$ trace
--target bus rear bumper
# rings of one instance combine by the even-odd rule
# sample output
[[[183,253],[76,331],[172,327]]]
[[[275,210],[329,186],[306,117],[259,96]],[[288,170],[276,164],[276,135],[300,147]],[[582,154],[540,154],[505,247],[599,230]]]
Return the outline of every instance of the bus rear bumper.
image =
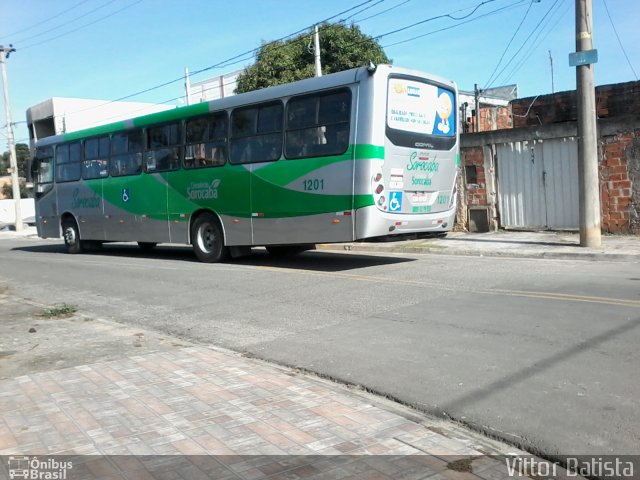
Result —
[[[400,235],[412,233],[443,232],[450,231],[454,224],[456,211],[455,203],[451,209],[442,212],[421,214],[397,214],[380,211],[376,206],[371,206],[356,210],[355,221],[355,240],[360,240],[375,237],[393,235]]]

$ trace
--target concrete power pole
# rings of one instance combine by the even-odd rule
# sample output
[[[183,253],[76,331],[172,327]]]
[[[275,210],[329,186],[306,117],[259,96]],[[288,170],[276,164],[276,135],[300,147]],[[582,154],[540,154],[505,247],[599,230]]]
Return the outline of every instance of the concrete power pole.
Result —
[[[15,231],[23,231],[23,226],[21,210],[21,199],[19,183],[19,177],[12,123],[6,69],[6,60],[15,49],[10,46],[8,47],[0,46],[0,63],[2,74],[3,89],[4,93],[5,113],[8,145],[9,149],[12,187],[13,195],[15,206]]]
[[[314,53],[315,67],[315,77],[322,77],[321,58],[320,46],[319,37],[318,26],[316,25],[314,29],[314,50],[313,48]]]
[[[578,140],[579,196],[580,245],[584,247],[599,247],[601,243],[601,217],[599,193],[599,182],[596,125],[596,115],[594,77],[594,64],[586,59],[584,64],[577,64],[576,69],[577,94]],[[592,0],[576,0],[576,55],[587,55],[580,52],[593,52],[593,43]]]

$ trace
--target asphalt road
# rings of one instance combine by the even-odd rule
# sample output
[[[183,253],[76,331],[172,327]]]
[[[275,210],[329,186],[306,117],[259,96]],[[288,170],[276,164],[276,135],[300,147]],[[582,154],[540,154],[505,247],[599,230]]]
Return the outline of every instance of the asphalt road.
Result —
[[[311,252],[290,260],[276,260],[262,251],[232,263],[210,265],[196,262],[189,248],[167,247],[145,255],[133,245],[109,245],[101,255],[66,255],[60,241],[5,239],[0,241],[0,281],[11,285],[22,294],[44,303],[72,303],[88,315],[167,332],[192,341],[219,345],[356,384],[435,414],[444,415],[543,455],[640,454],[640,264],[634,263],[414,255],[363,255],[355,253]]]

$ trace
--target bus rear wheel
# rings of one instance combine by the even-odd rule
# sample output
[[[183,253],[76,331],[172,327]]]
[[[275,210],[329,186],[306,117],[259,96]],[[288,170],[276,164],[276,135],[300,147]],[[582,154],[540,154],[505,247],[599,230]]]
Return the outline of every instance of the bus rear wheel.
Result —
[[[62,228],[64,241],[67,248],[67,252],[71,254],[75,254],[83,252],[83,246],[80,237],[79,230],[77,224],[73,219],[67,219],[62,222]]]
[[[208,263],[213,263],[222,261],[228,258],[228,249],[224,244],[224,239],[220,225],[214,215],[210,214],[202,214],[196,218],[193,225],[192,234],[192,245],[196,256],[200,261]]]

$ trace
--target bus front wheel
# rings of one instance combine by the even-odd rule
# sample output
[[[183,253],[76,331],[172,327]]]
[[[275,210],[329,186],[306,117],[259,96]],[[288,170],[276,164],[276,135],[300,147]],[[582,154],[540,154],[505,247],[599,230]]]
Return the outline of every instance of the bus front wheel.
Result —
[[[224,244],[224,239],[221,228],[216,218],[211,214],[202,214],[194,221],[192,233],[192,245],[196,256],[200,261],[210,263],[219,262],[225,260],[228,256],[228,249]]]
[[[83,249],[78,227],[75,220],[67,219],[62,222],[62,228],[64,241],[67,248],[68,253],[73,254],[81,253]]]

